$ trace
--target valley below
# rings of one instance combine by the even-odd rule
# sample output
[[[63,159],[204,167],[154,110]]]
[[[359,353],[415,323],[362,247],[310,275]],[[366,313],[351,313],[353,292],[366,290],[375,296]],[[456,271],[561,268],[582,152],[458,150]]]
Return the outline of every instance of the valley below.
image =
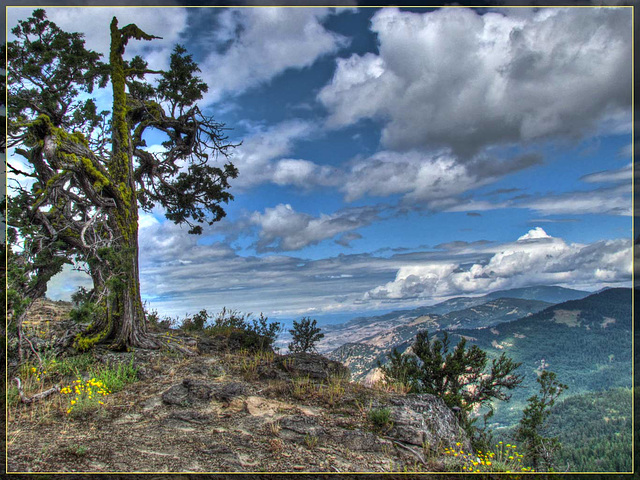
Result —
[[[582,446],[576,446],[570,431],[580,422],[568,417],[569,407],[554,409],[550,430],[567,441],[569,451],[564,454],[569,464],[598,471],[615,470],[622,465],[631,468],[631,442],[632,332],[631,289],[618,288],[592,293],[554,287],[537,287],[532,289],[496,292],[485,297],[457,298],[432,306],[367,318],[359,318],[327,329],[321,348],[330,358],[349,366],[354,379],[370,386],[383,379],[378,364],[385,364],[393,350],[410,353],[417,331],[428,330],[431,339],[440,338],[447,332],[452,346],[464,337],[469,345],[476,345],[486,352],[489,358],[497,358],[503,353],[521,365],[517,372],[525,376],[522,385],[513,391],[509,401],[493,403],[494,414],[487,420],[487,427],[500,436],[509,436],[520,419],[529,397],[538,393],[537,377],[545,370],[553,371],[568,388],[560,400],[590,405],[584,410],[588,420],[599,426],[583,432]],[[612,417],[620,429],[613,437],[615,464],[596,464],[586,460],[587,445],[602,445],[613,423]],[[616,415],[608,415],[603,401],[588,401],[608,396],[616,399]],[[347,342],[331,350],[340,339]]]

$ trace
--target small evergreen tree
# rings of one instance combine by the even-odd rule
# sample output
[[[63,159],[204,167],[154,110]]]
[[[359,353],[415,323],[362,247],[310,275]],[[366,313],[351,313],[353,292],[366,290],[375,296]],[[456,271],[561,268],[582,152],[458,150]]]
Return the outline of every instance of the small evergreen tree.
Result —
[[[441,398],[452,410],[459,412],[458,417],[465,428],[470,431],[473,423],[469,418],[470,412],[477,407],[489,407],[488,418],[493,412],[491,405],[492,400],[508,400],[511,396],[506,392],[515,388],[522,382],[523,377],[513,373],[522,364],[514,362],[504,354],[492,361],[487,372],[488,357],[486,353],[475,345],[468,348],[463,337],[453,350],[449,352],[449,336],[445,332],[442,340],[430,341],[428,331],[418,332],[412,348],[413,353],[403,355],[395,349],[391,354],[387,365],[378,364],[386,380],[405,384],[411,392],[432,394]]]
[[[557,437],[549,438],[543,436],[543,430],[551,409],[557,398],[569,387],[557,381],[555,372],[545,371],[536,379],[540,386],[540,395],[535,395],[529,398],[527,407],[523,410],[523,414],[516,431],[516,439],[524,444],[527,456],[536,471],[539,467],[542,460],[548,469],[552,469],[553,455],[560,447]]]
[[[292,341],[288,346],[290,351],[295,353],[300,352],[308,352],[315,351],[315,344],[325,337],[318,326],[317,328],[317,321],[308,317],[304,317],[298,322],[294,320],[293,325],[293,329],[288,330],[292,337]]]

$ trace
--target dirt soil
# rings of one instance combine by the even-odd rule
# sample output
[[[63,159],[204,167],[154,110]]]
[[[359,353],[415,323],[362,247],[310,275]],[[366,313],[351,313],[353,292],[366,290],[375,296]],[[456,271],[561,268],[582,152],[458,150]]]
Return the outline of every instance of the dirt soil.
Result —
[[[66,414],[67,399],[58,394],[40,403],[29,406],[20,404],[9,408],[7,447],[9,472],[382,472],[416,469],[416,457],[410,452],[397,446],[380,432],[375,432],[366,417],[366,408],[374,398],[385,394],[354,384],[345,383],[344,390],[333,395],[320,383],[309,385],[306,391],[294,393],[293,380],[282,377],[271,360],[262,360],[257,370],[247,366],[254,357],[246,354],[217,353],[188,357],[170,351],[135,351],[140,380],[105,398],[105,405],[81,418]],[[104,352],[95,354],[103,361],[127,361],[131,355]]]

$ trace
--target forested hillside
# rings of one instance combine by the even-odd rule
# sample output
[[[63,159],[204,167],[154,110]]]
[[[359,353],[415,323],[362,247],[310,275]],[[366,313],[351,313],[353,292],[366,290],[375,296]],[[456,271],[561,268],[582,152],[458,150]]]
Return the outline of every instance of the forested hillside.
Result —
[[[494,358],[504,352],[515,361],[522,362],[521,373],[525,375],[523,386],[515,391],[510,403],[497,402],[495,415],[492,420],[494,427],[507,427],[518,422],[520,413],[528,398],[535,389],[537,374],[544,368],[554,371],[562,382],[567,384],[571,395],[588,392],[595,392],[619,387],[630,388],[632,360],[631,343],[631,289],[608,289],[583,299],[558,304],[525,318],[483,329],[460,329],[450,332],[453,344],[463,335],[471,344],[476,344]],[[410,346],[411,342],[405,342],[399,349],[404,350]],[[433,332],[435,337],[441,336],[441,332]]]
[[[619,388],[601,392],[594,392],[570,397],[557,403],[553,408],[548,423],[549,435],[558,437],[563,447],[557,457],[559,467],[569,465],[571,471],[586,471],[591,472],[606,471],[617,472],[632,471],[632,390]]]

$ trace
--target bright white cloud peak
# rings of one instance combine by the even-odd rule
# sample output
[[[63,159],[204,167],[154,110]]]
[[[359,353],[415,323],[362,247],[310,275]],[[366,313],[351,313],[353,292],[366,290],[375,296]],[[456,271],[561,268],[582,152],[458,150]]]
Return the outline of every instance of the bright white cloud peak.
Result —
[[[364,296],[365,300],[389,300],[442,298],[454,295],[485,292],[524,286],[547,284],[579,285],[596,281],[609,282],[622,282],[630,280],[632,247],[630,240],[601,241],[590,244],[567,243],[562,239],[549,236],[542,228],[536,227],[513,243],[502,245],[486,262],[465,264],[453,259],[436,262],[402,266],[397,272],[395,280],[368,291]]]
[[[415,13],[383,8],[372,18],[372,29],[378,36],[379,54],[368,53],[338,60],[334,78],[317,96],[330,111],[329,125],[336,128],[354,123],[363,118],[380,118],[385,124],[382,136],[382,144],[395,149],[447,146],[463,156],[469,156],[488,145],[530,141],[567,135],[577,137],[596,130],[599,122],[617,114],[628,117],[631,90],[629,33],[631,26],[630,15],[622,9],[543,9],[532,15],[512,15],[509,10],[481,15],[471,10],[446,8],[427,13]]]

